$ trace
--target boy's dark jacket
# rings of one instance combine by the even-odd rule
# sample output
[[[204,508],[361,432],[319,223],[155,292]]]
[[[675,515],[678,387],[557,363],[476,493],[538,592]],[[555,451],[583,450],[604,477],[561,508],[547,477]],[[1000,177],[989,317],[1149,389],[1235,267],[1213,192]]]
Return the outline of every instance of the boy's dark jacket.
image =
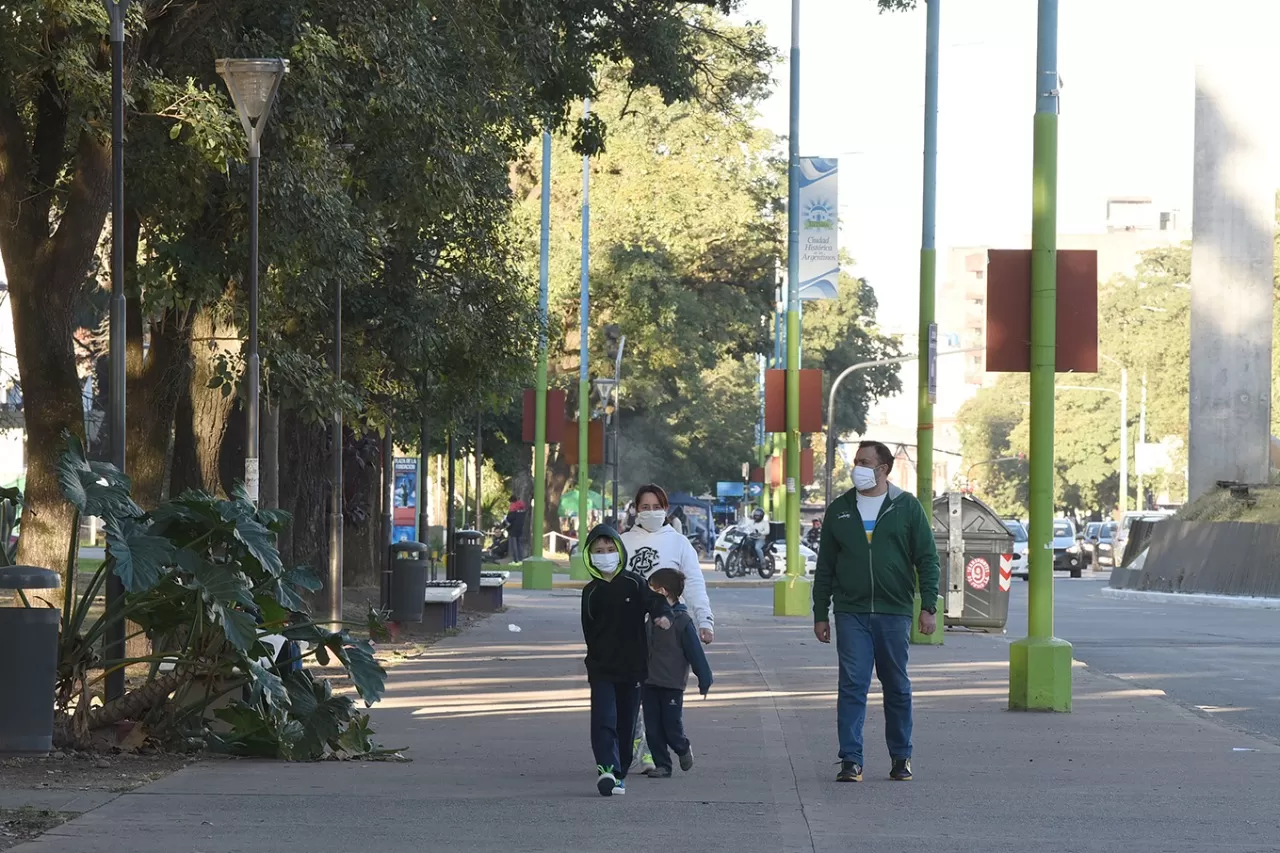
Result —
[[[672,608],[670,629],[665,630],[649,625],[649,671],[646,684],[661,688],[685,690],[691,669],[697,675],[700,693],[705,697],[713,681],[712,673],[695,626],[685,604],[677,604]]]
[[[584,555],[586,565],[594,579],[583,589],[581,611],[582,630],[587,647],[585,662],[589,681],[629,683],[643,683],[647,677],[648,648],[645,619],[646,614],[653,618],[671,614],[666,599],[652,591],[641,576],[626,570],[627,556],[621,538],[611,526],[601,524],[594,528],[587,537]],[[591,545],[605,535],[614,541],[620,558],[619,570],[611,576],[605,577],[592,563]]]
[[[939,561],[930,519],[921,503],[912,495],[891,484],[876,521],[871,542],[867,541],[865,529],[857,505],[857,492],[852,490],[835,499],[827,509],[823,522],[813,587],[814,622],[827,622],[832,604],[836,613],[912,615],[917,580],[923,602],[936,603],[939,581]]]

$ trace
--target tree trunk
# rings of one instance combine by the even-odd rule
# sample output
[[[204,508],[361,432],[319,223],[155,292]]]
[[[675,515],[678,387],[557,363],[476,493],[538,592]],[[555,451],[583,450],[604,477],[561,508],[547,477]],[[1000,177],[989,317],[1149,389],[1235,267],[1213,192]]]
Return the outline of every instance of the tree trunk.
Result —
[[[281,414],[281,477],[280,488],[281,508],[292,513],[292,522],[280,539],[280,552],[286,566],[306,565],[323,575],[328,559],[327,523],[330,482],[328,462],[328,425],[304,421],[299,413],[284,407]]]
[[[128,472],[133,482],[134,499],[145,508],[153,508],[166,497],[172,458],[175,415],[191,376],[190,326],[176,310],[168,310],[157,320],[151,323],[150,344],[144,359],[143,322],[140,300],[128,300],[128,325],[127,370],[129,380],[127,402],[127,436]]]
[[[79,138],[74,164],[68,164],[64,155],[66,117],[53,102],[39,105],[35,138],[45,143],[32,150],[16,108],[6,94],[0,98],[0,247],[6,264],[27,434],[27,470],[18,563],[64,569],[76,522],[76,512],[62,497],[57,474],[57,461],[65,448],[64,431],[84,436],[84,413],[73,345],[74,303],[87,284],[110,200],[110,149],[86,131]],[[65,167],[70,175],[61,212],[52,210],[52,186]],[[60,595],[48,595],[49,600],[60,601]],[[51,233],[51,222],[57,220],[57,229]]]
[[[344,585],[371,587],[379,585],[381,566],[380,494],[382,472],[380,454],[361,454],[357,452],[344,454],[344,512],[345,526],[343,544]],[[368,432],[363,441],[378,447],[382,442],[376,432]]]
[[[261,425],[262,459],[261,486],[261,505],[266,508],[278,508],[280,504],[280,475],[279,452],[280,406],[279,401],[273,401],[268,395],[262,398],[263,410]]]
[[[236,399],[234,393],[225,393],[226,387],[209,387],[211,379],[218,375],[219,356],[228,357],[237,347],[235,326],[222,317],[217,305],[199,311],[192,322],[189,351],[190,363],[189,378],[177,402],[174,435],[174,453],[172,471],[172,493],[177,494],[186,489],[197,489],[224,496],[221,472],[221,458]]]
[[[544,519],[548,531],[563,533],[563,529],[561,525],[560,508],[561,497],[570,481],[572,470],[570,463],[563,455],[563,451],[558,448],[556,452],[548,461],[546,481],[547,485]]]

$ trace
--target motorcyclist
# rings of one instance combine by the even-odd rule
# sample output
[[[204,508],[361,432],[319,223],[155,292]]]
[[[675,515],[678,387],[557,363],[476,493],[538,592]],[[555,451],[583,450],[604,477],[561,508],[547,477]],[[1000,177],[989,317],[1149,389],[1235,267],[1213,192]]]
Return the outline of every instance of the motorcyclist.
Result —
[[[821,538],[822,524],[820,518],[814,518],[810,528],[806,533],[805,542],[807,546],[816,552]]]
[[[753,510],[750,522],[746,522],[742,527],[752,540],[757,560],[757,566],[764,566],[764,543],[770,532],[770,524],[763,509],[758,507]]]

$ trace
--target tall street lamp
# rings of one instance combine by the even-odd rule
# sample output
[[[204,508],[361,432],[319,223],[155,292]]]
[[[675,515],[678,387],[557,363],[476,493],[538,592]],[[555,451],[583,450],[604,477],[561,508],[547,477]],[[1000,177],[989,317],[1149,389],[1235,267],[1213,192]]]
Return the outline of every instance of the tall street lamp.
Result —
[[[111,461],[120,472],[126,471],[126,304],[124,292],[124,118],[123,69],[124,21],[130,0],[104,0],[110,20],[110,37],[112,60],[112,188],[111,221],[112,246],[111,279],[112,284],[109,321],[109,431],[111,442]],[[113,572],[108,577],[106,593],[106,611],[114,617],[108,621],[105,655],[107,660],[122,660],[125,655],[125,621],[118,617],[124,594],[123,583]],[[105,681],[105,697],[108,702],[121,697],[126,689],[124,667],[109,668]]]
[[[800,229],[799,196],[800,192],[799,117],[800,72],[800,44],[799,40],[800,0],[792,0],[789,70],[788,226],[786,317],[786,434],[785,477],[786,567],[787,583],[775,586],[774,614],[801,616],[809,610],[809,584],[803,577],[803,564],[800,554],[800,398],[799,390],[800,348],[800,265],[799,261]]]
[[[249,248],[248,288],[249,310],[249,337],[246,370],[247,391],[246,426],[245,490],[250,501],[257,504],[259,495],[259,479],[260,361],[258,343],[258,228],[260,143],[269,113],[288,65],[286,60],[277,58],[231,59],[216,59],[215,69],[225,82],[247,135],[250,167]]]
[[[552,142],[550,132],[544,130],[542,137],[540,246],[539,261],[539,351],[536,378],[535,402],[534,477],[533,495],[527,518],[527,534],[531,549],[529,557],[522,561],[522,588],[527,589],[552,589],[555,565],[543,556],[546,495],[546,416],[548,376],[547,321],[549,310],[549,257],[551,154]]]

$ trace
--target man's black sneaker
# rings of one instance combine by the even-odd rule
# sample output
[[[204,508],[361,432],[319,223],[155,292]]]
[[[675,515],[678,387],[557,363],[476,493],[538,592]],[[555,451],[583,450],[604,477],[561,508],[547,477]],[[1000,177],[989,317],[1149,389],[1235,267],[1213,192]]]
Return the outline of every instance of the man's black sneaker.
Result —
[[[694,758],[691,746],[686,753],[678,756],[679,761],[679,765],[682,771],[688,771],[692,769],[694,765]]]
[[[644,775],[651,778],[672,778],[672,769],[669,767],[655,767],[651,769],[644,771]]]
[[[836,777],[836,782],[861,782],[863,778],[863,769],[861,765],[851,761],[841,761],[841,768]]]
[[[909,781],[913,778],[912,773],[910,759],[894,759],[890,775],[890,779],[896,781]]]

